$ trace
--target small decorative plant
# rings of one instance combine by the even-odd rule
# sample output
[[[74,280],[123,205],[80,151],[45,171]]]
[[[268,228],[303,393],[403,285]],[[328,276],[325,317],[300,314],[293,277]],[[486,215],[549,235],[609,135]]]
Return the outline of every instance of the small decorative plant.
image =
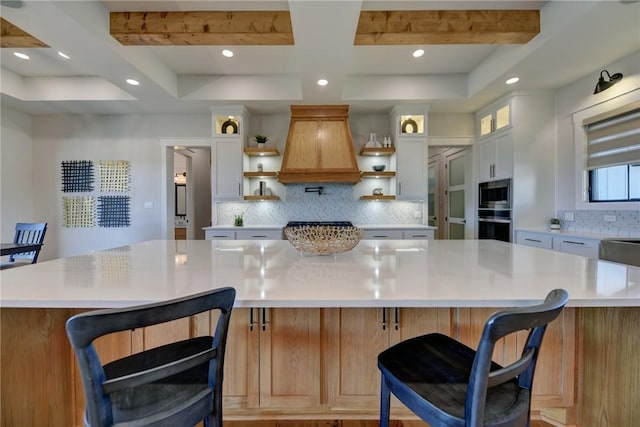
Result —
[[[263,147],[266,143],[268,141],[268,137],[263,135],[257,135],[256,134],[255,139],[259,147]]]
[[[556,218],[551,218],[550,221],[550,228],[553,229],[560,229],[560,219]]]
[[[238,226],[239,227],[243,226],[243,214],[236,214],[234,220],[234,226]]]

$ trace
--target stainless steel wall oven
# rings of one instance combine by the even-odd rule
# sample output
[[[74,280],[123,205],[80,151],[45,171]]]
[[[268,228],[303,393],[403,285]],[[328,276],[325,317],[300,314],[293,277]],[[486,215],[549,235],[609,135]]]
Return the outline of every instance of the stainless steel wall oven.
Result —
[[[491,239],[511,242],[512,238],[512,206],[511,179],[479,183],[479,203],[477,216],[478,220],[478,239]]]

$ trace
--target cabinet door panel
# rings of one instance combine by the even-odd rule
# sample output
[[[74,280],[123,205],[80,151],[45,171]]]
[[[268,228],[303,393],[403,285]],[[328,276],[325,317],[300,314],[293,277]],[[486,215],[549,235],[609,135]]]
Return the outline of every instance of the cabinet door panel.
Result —
[[[394,345],[402,341],[418,336],[436,332],[451,336],[453,332],[451,320],[451,311],[447,308],[400,308],[398,309],[391,309],[392,324],[390,326],[391,336],[390,345]]]
[[[427,151],[425,143],[421,140],[417,141],[399,141],[397,147],[397,183],[396,200],[426,200],[427,196],[427,180],[425,175],[427,167]]]
[[[259,319],[267,322],[260,332],[260,407],[296,408],[315,407],[320,406],[320,309],[277,308],[279,309],[267,309],[266,317]]]
[[[223,405],[227,409],[255,408],[259,406],[259,328],[256,323],[251,329],[251,309],[254,314],[253,320],[259,310],[250,308],[233,308],[228,334],[225,361],[223,389]]]
[[[496,146],[495,153],[495,158],[494,179],[498,179],[509,178],[513,176],[513,152],[512,131],[505,131],[495,136],[495,142]]]
[[[242,145],[239,139],[233,138],[234,139],[216,141],[214,146],[215,148],[215,155],[214,159],[215,169],[214,198],[218,200],[242,200]]]
[[[488,137],[479,143],[479,181],[486,181],[512,177],[513,173],[513,151],[512,134],[510,130],[504,130],[504,131]]]
[[[328,398],[328,403],[331,409],[346,408],[352,409],[363,408],[375,409],[379,405],[380,375],[377,365],[377,355],[389,346],[389,333],[387,328],[383,329],[382,324],[382,308],[337,308],[325,310],[325,318],[327,335],[326,352],[326,363]]]

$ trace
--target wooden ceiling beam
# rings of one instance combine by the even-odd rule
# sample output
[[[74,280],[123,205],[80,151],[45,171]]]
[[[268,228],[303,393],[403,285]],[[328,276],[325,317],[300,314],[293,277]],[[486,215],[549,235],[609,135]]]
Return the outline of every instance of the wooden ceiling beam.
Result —
[[[290,15],[289,11],[237,11],[231,12],[209,11],[189,11],[185,12],[110,12],[110,34],[123,45],[167,46],[184,45],[294,45],[294,39]]]
[[[520,44],[528,42],[540,32],[540,15],[538,10],[434,10],[432,11],[361,11],[358,24],[354,44],[359,45],[464,44]]]
[[[0,48],[45,48],[49,46],[13,24],[3,18],[0,17]]]

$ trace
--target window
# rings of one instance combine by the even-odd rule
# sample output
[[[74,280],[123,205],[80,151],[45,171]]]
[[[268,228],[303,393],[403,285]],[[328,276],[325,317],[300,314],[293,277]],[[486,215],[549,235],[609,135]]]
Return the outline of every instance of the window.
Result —
[[[586,167],[589,172],[588,179],[589,202],[624,202],[640,200],[640,102],[636,102],[606,113],[586,119],[583,123],[587,138],[587,152]]]
[[[640,164],[625,165],[599,168],[590,171],[589,178],[589,201],[594,202],[627,201],[640,201]]]

